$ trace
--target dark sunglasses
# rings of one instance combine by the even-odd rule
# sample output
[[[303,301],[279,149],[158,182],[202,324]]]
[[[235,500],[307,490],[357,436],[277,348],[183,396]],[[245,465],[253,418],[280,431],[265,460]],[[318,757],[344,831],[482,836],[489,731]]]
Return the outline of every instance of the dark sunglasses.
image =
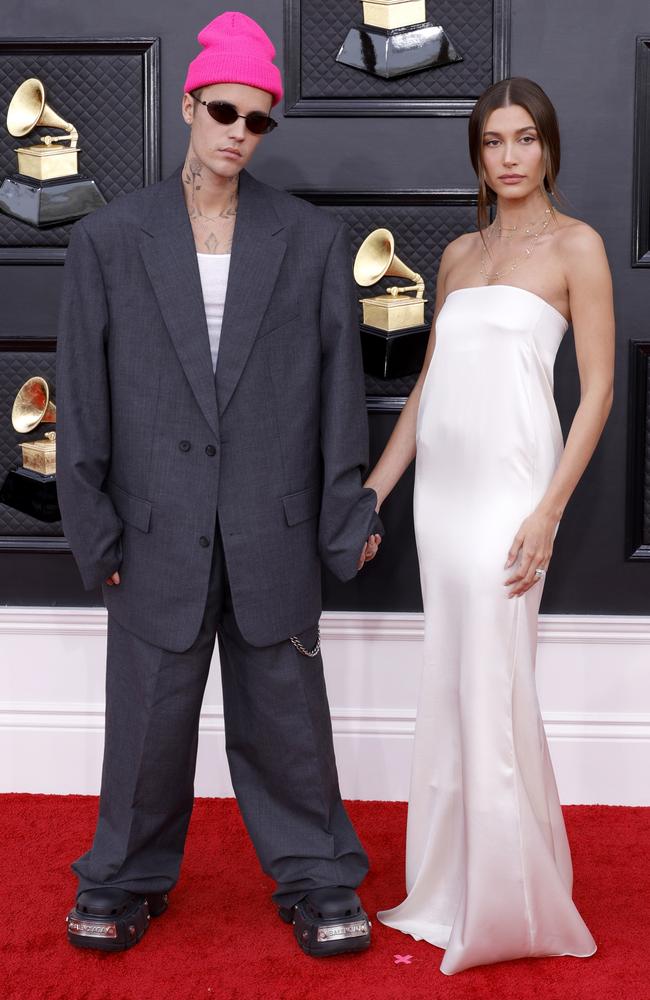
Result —
[[[213,101],[207,102],[192,95],[195,100],[206,107],[209,114],[214,120],[223,125],[231,125],[239,118],[243,118],[249,131],[256,135],[267,134],[277,127],[277,122],[269,116],[257,111],[252,112],[247,115],[240,115],[237,109],[233,104],[223,101]]]

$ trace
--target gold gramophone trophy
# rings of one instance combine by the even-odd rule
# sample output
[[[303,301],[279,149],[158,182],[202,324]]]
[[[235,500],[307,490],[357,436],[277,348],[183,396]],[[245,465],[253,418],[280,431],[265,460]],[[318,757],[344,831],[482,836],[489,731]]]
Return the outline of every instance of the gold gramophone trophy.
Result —
[[[357,283],[363,287],[374,285],[386,276],[406,278],[411,281],[410,285],[389,287],[385,293],[361,299],[363,310],[363,322],[361,334],[364,369],[367,374],[383,378],[401,377],[420,370],[425,354],[429,330],[424,321],[424,308],[427,301],[424,297],[425,285],[421,276],[396,256],[394,237],[389,230],[381,228],[374,231],[365,239],[357,253],[354,264],[354,276]]]
[[[10,103],[7,115],[7,131],[18,139],[27,136],[36,126],[64,130],[65,135],[45,135],[34,145],[16,147],[18,172],[5,178],[0,189],[0,209],[10,215],[39,228],[71,222],[106,203],[94,180],[80,174],[78,170],[78,134],[74,126],[62,118],[46,103],[44,85],[38,78],[30,78],[19,86]]]
[[[60,519],[56,487],[56,455],[55,432],[49,431],[40,439],[20,442],[23,466],[10,471],[0,491],[0,502],[42,521],[53,522]],[[12,425],[18,433],[29,434],[42,424],[56,423],[56,408],[50,397],[50,390],[47,381],[39,375],[26,381],[20,389],[14,401],[12,412]]]
[[[351,28],[336,58],[338,62],[383,78],[389,79],[425,69],[431,69],[462,60],[443,28],[427,20],[426,0],[361,0],[364,22]]]

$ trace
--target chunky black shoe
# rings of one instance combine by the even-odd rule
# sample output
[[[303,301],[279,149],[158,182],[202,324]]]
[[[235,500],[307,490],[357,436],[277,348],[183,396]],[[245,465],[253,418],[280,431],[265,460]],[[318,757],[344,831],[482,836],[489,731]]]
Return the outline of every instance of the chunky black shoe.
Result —
[[[370,946],[371,924],[355,891],[346,887],[328,887],[312,891],[292,908],[280,907],[279,916],[287,923],[293,923],[295,937],[304,952],[313,957],[324,957],[349,952],[364,951]]]
[[[73,908],[67,916],[67,936],[70,943],[79,948],[92,948],[107,951],[119,951],[127,949],[139,942],[147,929],[152,916],[159,916],[167,909],[168,897],[166,893],[150,893],[143,895],[112,887],[99,887],[80,893]]]

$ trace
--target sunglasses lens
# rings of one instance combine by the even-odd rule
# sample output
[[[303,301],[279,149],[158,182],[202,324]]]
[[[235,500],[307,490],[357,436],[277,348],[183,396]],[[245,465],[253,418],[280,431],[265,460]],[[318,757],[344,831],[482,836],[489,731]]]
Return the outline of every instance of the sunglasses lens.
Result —
[[[212,101],[205,105],[210,116],[221,125],[231,125],[240,117],[237,108],[228,102]],[[271,117],[259,112],[252,112],[245,117],[246,125],[251,134],[261,135],[273,130],[277,124]]]
[[[260,135],[272,130],[275,124],[269,116],[259,113],[253,112],[246,117],[247,126],[253,134]]]
[[[207,110],[211,117],[220,124],[227,125],[234,123],[238,117],[237,109],[231,104],[226,102],[213,102],[207,103]]]

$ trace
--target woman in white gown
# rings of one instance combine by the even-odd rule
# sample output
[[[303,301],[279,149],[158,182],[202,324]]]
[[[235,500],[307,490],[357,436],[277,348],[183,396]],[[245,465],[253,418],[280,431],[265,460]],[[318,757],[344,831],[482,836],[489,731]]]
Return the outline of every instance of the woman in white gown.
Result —
[[[612,400],[614,329],[611,282],[602,240],[590,227],[554,209],[551,200],[561,157],[555,111],[543,91],[533,82],[517,77],[494,85],[479,99],[469,123],[470,153],[479,178],[479,231],[462,236],[446,247],[439,270],[434,323],[423,370],[381,459],[368,479],[381,504],[416,454],[414,512],[425,614],[424,670],[418,712],[407,829],[406,900],[378,915],[381,922],[446,950],[440,970],[449,975],[472,966],[522,957],[593,954],[597,946],[572,901],[571,857],[537,699],[534,676],[538,609],[558,523],[601,435]],[[573,326],[582,395],[564,448],[553,396],[553,363],[570,320]],[[497,205],[494,221],[489,225],[489,203]]]

